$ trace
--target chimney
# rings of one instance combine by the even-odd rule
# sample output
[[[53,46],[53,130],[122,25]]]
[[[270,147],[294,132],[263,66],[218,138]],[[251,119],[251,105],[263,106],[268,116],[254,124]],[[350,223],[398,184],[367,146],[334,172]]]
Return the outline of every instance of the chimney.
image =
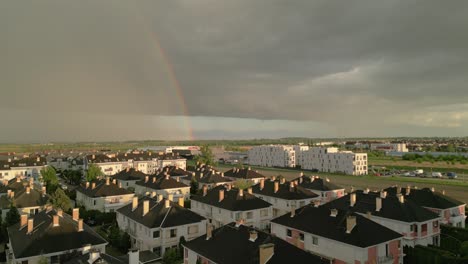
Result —
[[[397,186],[396,190],[397,188],[396,193],[399,194],[401,193],[401,187]]]
[[[132,200],[132,211],[136,210],[136,209],[138,206],[138,197],[133,197]]]
[[[372,213],[369,211],[367,211],[366,214],[366,218],[371,219]]]
[[[338,210],[336,209],[331,209],[330,214],[331,217],[336,217],[338,213]]]
[[[402,194],[398,194],[397,196],[400,203],[404,203],[405,200],[403,195]]]
[[[85,187],[86,185],[86,189],[88,189],[90,185],[89,181],[88,183],[87,181]]]
[[[40,157],[37,157],[36,161],[39,162],[40,162]]]
[[[42,189],[42,195],[45,196],[47,192],[46,191],[46,186],[43,186]]]
[[[53,215],[53,225],[54,227],[59,226],[59,216],[57,215]]]
[[[155,183],[156,181],[156,177],[152,177],[152,183]]]
[[[30,189],[31,191],[30,187],[26,187],[26,194],[30,194]]]
[[[149,180],[149,176],[145,176],[145,182],[146,184]]]
[[[93,153],[92,158],[93,159],[95,159],[95,155]]]
[[[353,229],[356,225],[356,216],[347,216],[346,221],[346,233],[351,233]]]
[[[279,189],[279,182],[275,181],[274,184],[274,193],[276,193]]]
[[[299,184],[302,184],[303,180],[303,179],[302,175],[299,179]]]
[[[230,191],[231,189],[231,185],[230,184],[226,184],[226,186],[225,186],[227,191]]]
[[[364,189],[363,193],[366,194],[368,194],[370,190],[368,189],[370,188],[365,188],[367,189]]]
[[[433,187],[431,187],[431,192],[435,192],[435,188]]]
[[[385,199],[387,196],[387,191],[383,191],[380,193],[380,197],[383,199]]]
[[[57,214],[59,217],[63,217],[63,210],[62,209],[58,209],[57,212]]]
[[[376,197],[376,211],[379,212],[381,210],[382,206],[382,198],[380,197]]]
[[[16,192],[12,191],[10,193],[10,198],[13,199],[15,197],[15,193]]]
[[[251,194],[252,194],[252,187],[249,187],[247,190],[248,193]]]
[[[207,240],[211,239],[212,235],[213,227],[210,223],[207,223],[206,232],[206,240]]]
[[[73,218],[74,221],[78,221],[79,217],[79,208],[73,208],[72,214]]]
[[[157,201],[159,202],[163,200],[163,195],[161,194],[160,193],[157,197]]]
[[[262,179],[260,181],[260,190],[263,190],[265,181],[266,180]]]
[[[267,244],[263,244],[259,246],[259,264],[266,264],[272,257],[274,253],[274,245],[273,243],[269,243]]]
[[[181,180],[179,178],[181,177],[176,177],[176,181],[179,182]]]
[[[294,192],[294,187],[295,187],[293,182],[291,182],[289,187],[289,191],[292,192]]]
[[[184,207],[184,197],[179,197],[178,199],[178,203],[180,207]]]
[[[108,177],[106,177],[106,185],[110,185],[110,178]]]
[[[243,194],[243,189],[239,189],[239,196],[241,196],[242,198]]]
[[[31,217],[31,219],[28,219],[27,224],[27,234],[31,234],[33,230],[34,225],[34,221]]]
[[[291,218],[295,216],[295,207],[293,206],[291,206],[291,212],[290,216]]]
[[[169,208],[170,207],[170,203],[171,201],[167,199],[165,201],[165,208]]]
[[[95,189],[96,187],[96,183],[94,181],[92,184],[92,189]]]
[[[145,216],[149,211],[149,200],[145,200],[143,203],[143,216]]]
[[[410,186],[407,186],[406,191],[406,195],[409,195],[411,191],[411,190]]]
[[[285,183],[285,178],[283,177],[284,178],[280,178],[280,183],[283,184]]]
[[[9,188],[7,191],[7,197],[10,198],[11,196],[11,192],[12,192]]]
[[[116,179],[113,179],[112,182],[115,186],[117,184]]]
[[[21,214],[20,219],[20,229],[21,229],[27,225],[28,223],[28,215],[26,214]]]
[[[165,177],[166,180],[169,180],[169,174],[166,174]]]
[[[319,207],[320,205],[320,201],[319,200],[315,200],[314,202],[313,200],[314,207]]]
[[[129,263],[127,264],[137,264],[141,263],[139,261],[139,250],[135,248],[131,249],[130,248],[128,254],[129,256]]]
[[[129,172],[130,170],[130,168],[128,166],[126,169],[126,172]]]
[[[442,190],[442,195],[445,195],[445,190]]]
[[[122,188],[122,183],[119,181],[118,187],[121,188]]]
[[[251,170],[251,167],[249,165],[248,170]]]
[[[156,192],[155,191],[151,192],[150,198],[151,197],[152,198],[156,197]]]
[[[173,195],[174,194],[168,194],[167,197],[168,200],[173,201],[174,200]]]
[[[221,189],[219,191],[219,202],[223,201],[224,199],[224,191],[225,190]]]
[[[6,186],[8,185],[8,180],[3,180],[3,185]]]
[[[257,231],[253,230],[250,230],[249,235],[249,241],[254,242],[255,242],[258,236]]]
[[[82,232],[84,230],[83,223],[83,219],[78,219],[78,232]]]
[[[271,181],[275,181],[276,179],[276,177],[275,176],[271,176]]]
[[[220,176],[221,174],[221,177],[224,177],[224,172],[221,172]]]
[[[206,196],[207,194],[207,187],[205,184],[203,187],[203,196]]]
[[[350,196],[350,206],[353,207],[355,205],[356,201],[356,193],[351,193]]]

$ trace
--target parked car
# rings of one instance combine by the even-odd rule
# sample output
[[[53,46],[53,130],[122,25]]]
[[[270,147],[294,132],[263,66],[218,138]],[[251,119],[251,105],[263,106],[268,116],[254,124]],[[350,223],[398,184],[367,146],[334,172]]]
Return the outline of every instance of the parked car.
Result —
[[[456,179],[457,178],[457,174],[454,172],[448,172],[447,175],[448,178],[451,179]]]
[[[422,169],[417,169],[413,172],[417,175],[419,174],[423,174],[424,172],[424,170]]]
[[[432,177],[435,178],[442,178],[442,173],[438,172],[432,172]]]

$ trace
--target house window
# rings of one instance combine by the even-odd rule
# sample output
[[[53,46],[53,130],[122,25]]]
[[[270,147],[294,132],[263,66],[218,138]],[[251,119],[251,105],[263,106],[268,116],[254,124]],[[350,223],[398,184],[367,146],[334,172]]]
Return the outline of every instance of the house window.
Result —
[[[239,216],[241,216],[240,212],[236,212],[235,215],[235,219],[238,220],[242,217]]]
[[[439,222],[438,221],[434,221],[433,223],[433,227],[436,228],[439,226]]]
[[[96,204],[96,200],[93,200],[93,204],[95,207]]]
[[[260,216],[263,217],[269,216],[268,215],[268,209],[262,209],[260,212]]]
[[[300,241],[304,241],[304,233],[300,233],[299,236],[300,237]]]
[[[154,253],[159,256],[161,256],[161,247],[156,247],[154,248],[153,249],[153,253]]]
[[[177,236],[177,229],[171,229],[170,232],[170,237],[173,238]]]
[[[157,231],[153,231],[153,238],[159,238],[160,234],[160,232],[158,229]]]
[[[188,229],[188,234],[197,234],[198,232],[198,225],[192,225],[194,226],[189,226]]]
[[[384,255],[388,257],[389,255],[389,245],[387,244],[385,244],[385,249],[386,255]]]
[[[422,227],[422,232],[427,232],[427,224],[423,224]]]
[[[252,219],[253,217],[253,212],[247,212],[246,217],[248,219]]]
[[[318,237],[312,236],[312,244],[314,245],[318,245]]]
[[[417,232],[418,231],[418,227],[417,224],[413,224],[412,226],[411,224],[410,231],[413,232]]]
[[[287,230],[287,235],[288,237],[292,237],[292,230],[288,229]]]

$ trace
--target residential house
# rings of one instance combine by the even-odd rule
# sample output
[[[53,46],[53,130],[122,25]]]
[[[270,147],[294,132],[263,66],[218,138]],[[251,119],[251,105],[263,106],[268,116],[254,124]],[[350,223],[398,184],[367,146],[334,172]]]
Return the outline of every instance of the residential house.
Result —
[[[284,178],[277,180],[273,178],[269,180],[261,179],[259,184],[252,186],[252,193],[259,198],[273,205],[273,218],[289,212],[293,209],[297,209],[320,199],[318,195],[298,185],[294,182],[286,182]]]
[[[62,263],[79,253],[85,252],[94,249],[104,252],[107,242],[91,228],[84,224],[82,219],[79,218],[79,211],[77,208],[73,210],[72,216],[64,213],[60,210],[47,209],[42,211],[30,218],[26,214],[21,215],[21,221],[18,223],[7,228],[9,239],[7,254],[7,263],[25,263],[32,264],[41,263],[44,258],[50,263]]]
[[[249,167],[245,168],[234,168],[225,172],[224,171],[224,176],[234,181],[241,180],[245,180],[251,182],[252,184],[256,184],[260,182],[260,180],[265,178],[265,176],[259,173],[255,169],[255,171],[250,169],[252,168]]]
[[[162,195],[159,195],[153,198],[147,197],[140,198],[134,197],[132,203],[117,210],[117,221],[120,229],[128,233],[131,237],[132,245],[140,250],[149,250],[159,256],[163,256],[166,250],[178,246],[182,236],[188,241],[193,239],[206,233],[206,225],[207,220],[203,217],[188,209],[184,208],[184,201],[183,197],[179,197],[177,204],[168,199],[164,199]]]
[[[298,182],[298,185],[319,195],[322,204],[326,203],[338,198],[342,197],[345,193],[345,189],[342,187],[335,184],[331,182],[331,180],[327,178],[323,179],[318,176],[305,176],[302,172],[300,176],[292,181]]]
[[[225,186],[217,186],[210,190],[205,186],[201,195],[193,195],[191,199],[191,210],[209,219],[212,224],[217,227],[233,222],[244,219],[246,225],[253,226],[262,229],[268,228],[269,222],[273,217],[272,206],[271,204],[253,195],[251,187],[247,192],[241,189],[234,189],[229,185]]]
[[[331,263],[329,259],[312,254],[289,244],[283,240],[273,235],[239,223],[231,223],[212,231],[210,226],[206,234],[183,245],[184,249],[184,264],[210,264],[214,263],[221,264],[238,264],[242,263],[261,264],[282,264],[286,263],[303,264],[327,264]]]
[[[122,187],[120,183],[118,184],[115,179],[111,181],[109,177],[107,177],[106,180],[101,180],[97,181],[87,182],[79,186],[76,190],[76,200],[77,204],[84,206],[88,210],[97,210],[103,212],[113,212],[117,209],[130,203],[135,194]]]
[[[161,195],[167,196],[170,195],[175,199],[182,197],[186,200],[190,198],[190,186],[187,185],[179,181],[179,178],[174,179],[167,174],[164,176],[151,176],[153,177],[146,176],[144,180],[137,182],[135,186],[135,193],[139,195],[145,195],[152,194],[152,196]]]
[[[47,166],[47,162],[45,158],[40,156],[34,157],[24,156],[26,157],[19,158],[15,157],[4,160],[0,160],[0,181],[6,180],[10,180],[18,176],[25,177],[32,177],[36,179],[40,177],[40,171]]]
[[[287,214],[271,220],[271,233],[297,247],[316,254],[330,258],[333,264],[357,263],[368,264],[372,263],[391,264],[395,264],[402,263],[402,235],[363,216],[349,211],[343,211],[320,206],[309,205],[293,211]]]
[[[233,184],[233,180],[225,176],[223,172],[216,171],[212,168],[205,170],[203,167],[202,169],[191,173],[188,177],[181,178],[181,182],[190,186],[192,181],[196,181],[198,184],[198,188],[201,189],[205,186],[209,189],[213,188],[220,185]]]
[[[127,255],[119,256],[117,257],[107,254],[96,249],[93,249],[86,252],[79,254],[63,263],[66,264],[144,264],[157,263],[156,261],[161,257],[150,251],[140,251],[137,249],[130,249]]]
[[[131,188],[135,189],[136,185],[137,182],[145,179],[146,175],[147,177],[148,175],[142,172],[135,169],[136,168],[131,168],[127,167],[127,168],[119,172],[112,176],[112,178],[117,180],[121,185],[122,187],[127,189]]]

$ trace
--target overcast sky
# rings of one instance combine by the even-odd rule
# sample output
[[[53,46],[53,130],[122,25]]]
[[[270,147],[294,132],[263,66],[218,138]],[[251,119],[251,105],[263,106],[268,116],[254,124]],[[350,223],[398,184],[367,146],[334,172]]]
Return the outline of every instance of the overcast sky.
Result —
[[[468,136],[468,1],[396,1],[240,0],[230,1],[208,0],[134,1],[126,0],[14,1],[0,1],[0,109],[1,117],[0,142],[57,141],[89,141],[143,139],[189,139],[192,132],[195,138],[269,138],[293,136],[323,137],[436,136]]]

